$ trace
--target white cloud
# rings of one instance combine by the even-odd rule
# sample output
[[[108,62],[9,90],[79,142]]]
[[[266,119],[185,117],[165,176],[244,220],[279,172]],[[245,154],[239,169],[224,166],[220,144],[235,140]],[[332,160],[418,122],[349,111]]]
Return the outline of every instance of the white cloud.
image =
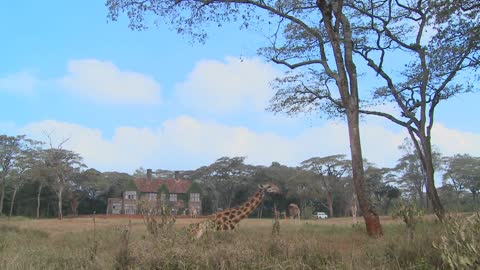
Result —
[[[0,77],[0,90],[2,90],[14,93],[28,94],[32,94],[36,87],[39,83],[39,80],[29,72],[19,72],[5,75],[4,77]]]
[[[440,152],[445,156],[450,156],[458,153],[461,154],[469,154],[473,156],[480,156],[480,134],[473,133],[450,129],[446,127],[440,123],[436,123],[433,128],[432,133],[432,143],[439,148]]]
[[[68,64],[68,74],[57,81],[63,87],[70,90],[80,96],[84,96],[100,103],[137,104],[156,104],[160,102],[160,86],[153,78],[143,74],[135,72],[121,70],[111,62],[101,61],[93,59],[87,60],[71,60]]]
[[[268,101],[273,95],[273,91],[270,86],[270,81],[274,79],[278,74],[272,65],[262,62],[257,58],[245,59],[241,59],[233,57],[226,57],[224,61],[204,60],[197,63],[194,68],[185,81],[177,85],[177,96],[182,104],[198,110],[221,113],[234,111],[245,106],[252,108],[257,111],[263,110],[267,105]]]
[[[78,152],[84,157],[87,165],[102,170],[116,170],[130,172],[141,166],[155,168],[178,169],[194,169],[212,162],[222,156],[247,156],[247,163],[268,165],[275,161],[295,167],[302,161],[311,157],[338,154],[345,154],[349,157],[349,145],[346,124],[329,122],[317,127],[308,128],[291,137],[273,133],[259,133],[247,128],[224,125],[216,122],[202,121],[185,115],[165,121],[159,129],[128,127],[116,128],[111,139],[103,138],[101,131],[74,124],[54,121],[45,121],[29,124],[21,130],[34,138],[45,140],[44,132],[53,132],[57,142],[65,138],[71,138],[64,147]],[[379,166],[393,166],[400,155],[398,148],[406,134],[402,132],[392,132],[379,125],[364,124],[361,129],[362,145],[365,158]],[[480,152],[480,135],[449,129],[438,124],[435,133],[436,138],[434,142],[444,154],[465,153],[476,155]]]
[[[47,141],[47,133],[51,136],[53,145],[56,146],[61,142],[68,139],[62,146],[66,149],[70,149],[81,154],[88,166],[105,170],[116,170],[130,172],[135,168],[142,166],[158,152],[158,134],[149,129],[145,129],[129,127],[121,127],[116,129],[114,135],[110,140],[103,137],[100,130],[85,127],[75,124],[50,120],[36,122],[23,127],[21,131],[38,140]]]

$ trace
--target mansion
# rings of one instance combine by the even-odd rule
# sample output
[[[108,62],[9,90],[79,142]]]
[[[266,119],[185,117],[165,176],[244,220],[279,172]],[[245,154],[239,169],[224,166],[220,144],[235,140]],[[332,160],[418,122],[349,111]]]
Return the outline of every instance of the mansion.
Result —
[[[112,214],[124,214],[131,215],[140,214],[138,207],[139,201],[146,201],[149,205],[157,206],[161,203],[165,203],[173,214],[189,214],[195,211],[199,216],[202,212],[202,208],[200,194],[200,190],[196,186],[192,185],[192,181],[188,180],[179,179],[177,172],[174,178],[154,178],[152,175],[152,170],[148,168],[146,178],[138,178],[134,179],[136,190],[124,190],[121,198],[108,198],[107,211],[107,215]]]

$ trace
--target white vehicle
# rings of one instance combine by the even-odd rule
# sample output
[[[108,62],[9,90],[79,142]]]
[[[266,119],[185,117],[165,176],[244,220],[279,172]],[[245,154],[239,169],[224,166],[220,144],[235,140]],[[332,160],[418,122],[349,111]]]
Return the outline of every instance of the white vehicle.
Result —
[[[328,217],[328,215],[324,212],[315,212],[314,215],[315,218],[320,219],[327,219]]]

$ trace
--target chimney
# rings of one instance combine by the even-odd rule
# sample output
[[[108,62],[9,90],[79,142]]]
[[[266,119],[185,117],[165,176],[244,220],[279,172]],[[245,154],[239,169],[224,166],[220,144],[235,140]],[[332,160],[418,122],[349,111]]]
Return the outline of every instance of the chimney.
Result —
[[[147,169],[147,179],[150,180],[152,179],[152,169]]]
[[[179,171],[174,171],[174,176],[175,180],[179,180]]]

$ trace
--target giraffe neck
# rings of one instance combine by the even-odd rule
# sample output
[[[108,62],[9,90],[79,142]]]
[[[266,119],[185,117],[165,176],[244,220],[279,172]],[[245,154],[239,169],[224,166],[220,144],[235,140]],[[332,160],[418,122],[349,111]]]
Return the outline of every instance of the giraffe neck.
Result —
[[[264,190],[260,189],[252,196],[248,200],[248,201],[237,207],[225,210],[221,212],[214,215],[213,219],[215,222],[217,230],[230,230],[234,229],[236,224],[248,216],[251,212],[257,208],[259,204],[263,201],[265,194]]]
[[[265,196],[265,191],[261,189],[260,189],[253,195],[248,199],[248,201],[243,204],[239,207],[242,211],[248,215],[246,217],[258,207],[258,205],[260,205],[263,200]]]

